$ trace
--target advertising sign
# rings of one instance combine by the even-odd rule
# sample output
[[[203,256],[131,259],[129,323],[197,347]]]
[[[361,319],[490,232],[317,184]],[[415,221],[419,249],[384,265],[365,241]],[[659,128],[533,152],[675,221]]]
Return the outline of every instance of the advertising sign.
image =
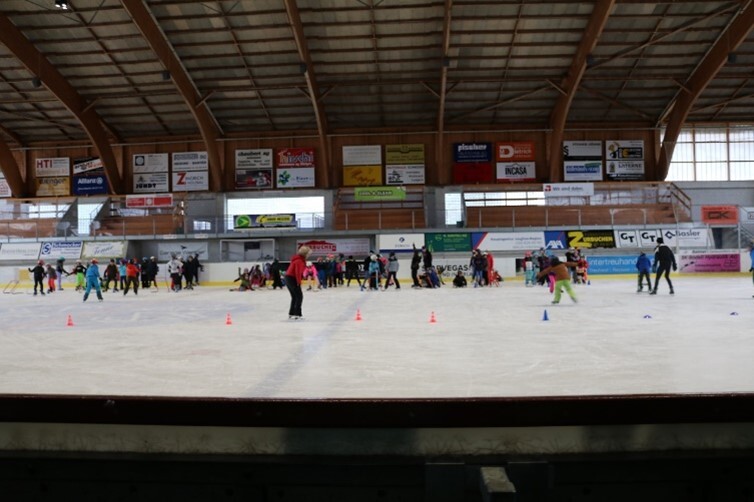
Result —
[[[272,149],[251,149],[247,150],[235,150],[235,164],[236,170],[257,169],[255,168],[271,169],[273,166],[273,156]]]
[[[208,171],[179,171],[173,170],[172,175],[172,190],[176,192],[201,191],[209,190],[209,175]]]
[[[566,233],[568,240],[568,247],[585,249],[600,248],[616,248],[616,242],[613,230],[573,230]]]
[[[67,196],[70,194],[69,181],[69,176],[53,176],[55,177],[36,178],[36,196]]]
[[[83,246],[83,241],[56,241],[54,242],[42,242],[39,258],[48,261],[54,261],[62,257],[68,260],[76,260],[80,258]]]
[[[172,153],[172,166],[173,172],[180,171],[206,171],[209,169],[208,154],[206,151],[199,151],[195,152],[176,152]]]
[[[104,164],[100,158],[92,157],[85,157],[87,158],[73,159],[73,173],[76,174],[93,174],[93,172],[99,172],[104,173]]]
[[[597,160],[595,161],[564,161],[564,181],[602,181],[602,161]]]
[[[644,161],[626,161],[606,160],[606,175],[608,180],[643,180],[645,171],[644,166]]]
[[[426,233],[425,238],[426,246],[433,252],[471,252],[471,235],[468,233]]]
[[[298,167],[294,168],[281,168],[277,169],[277,188],[311,188],[315,187],[315,169],[312,167]]]
[[[545,198],[552,197],[569,197],[594,196],[594,183],[546,183],[542,185]]]
[[[401,201],[406,199],[406,191],[404,187],[398,187],[385,186],[381,187],[358,187],[354,189],[354,200],[358,202],[374,202],[397,201]]]
[[[35,173],[36,177],[61,176],[70,176],[70,159],[66,157],[61,158],[39,158],[35,160]]]
[[[133,154],[133,174],[152,173],[167,173],[169,168],[168,159],[169,158],[167,153],[154,153],[150,154]]]
[[[703,223],[711,225],[737,225],[739,221],[739,214],[737,206],[701,206],[701,217]]]
[[[370,242],[368,238],[355,238],[351,239],[337,239],[319,240],[297,241],[297,248],[304,245],[308,246],[312,251],[312,256],[318,256],[337,255],[342,254],[346,257],[351,256],[358,258],[362,258],[366,256],[370,253]]]
[[[644,160],[644,140],[610,140],[606,142],[606,160]]]
[[[73,185],[72,190],[74,195],[91,195],[108,194],[108,186],[106,178],[104,174],[98,174],[96,175],[86,175],[74,176],[72,180]]]
[[[580,161],[593,160],[600,161],[602,158],[602,141],[563,141],[563,155],[564,161]]]
[[[344,186],[359,186],[382,185],[382,168],[379,164],[374,166],[348,166],[344,167],[343,176],[344,174],[343,182]]]
[[[168,179],[168,172],[143,172],[145,173],[134,174],[133,183],[133,192],[136,193],[164,192],[169,192]]]
[[[414,248],[419,249],[426,244],[424,234],[408,233],[405,234],[379,234],[377,237],[377,247],[381,254],[387,253],[392,251],[398,253],[412,253]]]
[[[314,148],[285,148],[277,150],[277,167],[282,168],[311,167],[315,167],[315,152]]]
[[[296,227],[297,225],[295,214],[270,214],[266,215],[234,215],[234,230],[242,230],[256,228],[265,228]]]
[[[343,166],[382,166],[382,149],[381,145],[363,145],[359,146],[342,146],[343,162]]]
[[[250,169],[238,170],[237,168],[235,179],[235,189],[267,189],[272,188],[272,183],[273,169]]]
[[[492,162],[492,143],[455,143],[453,146],[453,159],[455,163]]]
[[[530,182],[536,180],[536,167],[535,162],[498,162],[496,165],[496,177],[498,181],[505,181],[512,182],[516,181],[521,182]]]
[[[589,275],[631,274],[637,274],[636,263],[639,254],[637,251],[636,255],[606,256],[592,256],[588,257],[588,271]],[[654,260],[653,255],[649,254],[650,261]]]
[[[407,144],[403,145],[385,145],[385,161],[386,165],[424,165],[425,161],[425,151],[424,144]]]
[[[476,183],[492,183],[494,180],[494,169],[492,164],[488,162],[478,162],[476,163],[455,163],[453,166],[453,181],[455,184]]]
[[[423,165],[390,165],[386,166],[386,183],[389,185],[398,185],[421,184],[425,184],[425,166]]]
[[[741,268],[741,256],[737,253],[719,253],[698,252],[694,253],[680,253],[676,257],[679,272],[697,273],[718,272],[740,272]]]
[[[103,258],[120,258],[126,256],[127,241],[87,241],[84,244],[82,255],[82,259]]]
[[[535,161],[535,151],[534,142],[497,142],[495,150],[495,160],[498,162],[518,162]]]
[[[167,194],[165,195],[142,195],[144,196],[130,195],[126,195],[126,208],[168,208],[173,206],[173,194]]]
[[[544,246],[544,232],[516,232],[502,233],[480,232],[471,234],[472,242],[472,248],[484,251],[500,251],[523,250],[529,250],[538,249]]]
[[[0,247],[0,261],[36,261],[39,256],[41,243],[3,243]]]

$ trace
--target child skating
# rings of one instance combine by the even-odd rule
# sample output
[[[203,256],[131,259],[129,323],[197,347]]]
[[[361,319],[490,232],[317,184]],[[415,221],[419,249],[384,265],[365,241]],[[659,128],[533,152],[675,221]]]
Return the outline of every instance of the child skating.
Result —
[[[554,296],[552,304],[559,304],[562,291],[564,288],[574,303],[578,301],[574,292],[571,286],[571,278],[568,268],[575,268],[578,263],[570,262],[562,262],[556,257],[552,257],[549,266],[541,270],[537,276],[538,279],[546,276],[551,273],[554,277]]]
[[[648,290],[650,293],[653,290],[650,276],[650,272],[652,267],[650,258],[642,251],[636,261],[636,266],[638,274],[638,285],[637,292],[643,292],[643,279],[646,278]]]

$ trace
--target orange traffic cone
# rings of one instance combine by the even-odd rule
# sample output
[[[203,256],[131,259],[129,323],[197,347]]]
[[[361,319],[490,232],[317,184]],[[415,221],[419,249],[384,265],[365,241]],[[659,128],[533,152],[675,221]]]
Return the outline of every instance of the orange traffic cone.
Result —
[[[67,326],[71,327],[74,326],[73,320],[71,315],[69,314],[67,317],[66,327]]]
[[[226,319],[225,324],[228,325],[232,325],[233,323],[232,324],[231,314],[229,313],[226,314]]]
[[[434,311],[432,311],[431,314],[429,321],[429,323],[436,323],[436,319]]]
[[[357,310],[355,320],[357,321],[361,321],[362,319],[359,308]]]

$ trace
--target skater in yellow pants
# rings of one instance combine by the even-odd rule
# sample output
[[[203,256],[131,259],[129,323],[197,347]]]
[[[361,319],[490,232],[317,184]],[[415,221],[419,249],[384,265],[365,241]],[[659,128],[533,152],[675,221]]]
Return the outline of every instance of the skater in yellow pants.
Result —
[[[551,257],[550,266],[543,269],[537,276],[538,279],[546,276],[550,273],[554,274],[555,279],[553,304],[558,304],[560,301],[563,287],[564,288],[574,303],[578,302],[576,296],[571,287],[571,279],[568,268],[575,268],[578,264],[575,262],[562,262],[556,257]]]

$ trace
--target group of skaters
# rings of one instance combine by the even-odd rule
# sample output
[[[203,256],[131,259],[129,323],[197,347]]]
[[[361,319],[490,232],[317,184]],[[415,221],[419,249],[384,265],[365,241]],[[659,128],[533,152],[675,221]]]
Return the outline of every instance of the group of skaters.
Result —
[[[81,259],[76,261],[71,271],[67,270],[64,257],[58,258],[54,267],[40,259],[34,267],[27,270],[34,275],[34,295],[45,295],[44,279],[47,278],[47,294],[63,290],[63,276],[75,275],[75,290],[84,293],[82,301],[86,302],[93,288],[99,301],[103,301],[102,292],[112,291],[114,293],[122,291],[125,296],[131,289],[136,296],[139,288],[159,290],[158,280],[159,266],[156,257],[145,257],[140,261],[136,258],[111,259],[100,272],[99,261],[95,258],[90,260],[85,266]],[[182,290],[184,281],[188,290],[198,283],[199,271],[203,269],[197,255],[188,257],[185,261],[173,254],[167,266],[170,277],[170,290],[175,292]]]

